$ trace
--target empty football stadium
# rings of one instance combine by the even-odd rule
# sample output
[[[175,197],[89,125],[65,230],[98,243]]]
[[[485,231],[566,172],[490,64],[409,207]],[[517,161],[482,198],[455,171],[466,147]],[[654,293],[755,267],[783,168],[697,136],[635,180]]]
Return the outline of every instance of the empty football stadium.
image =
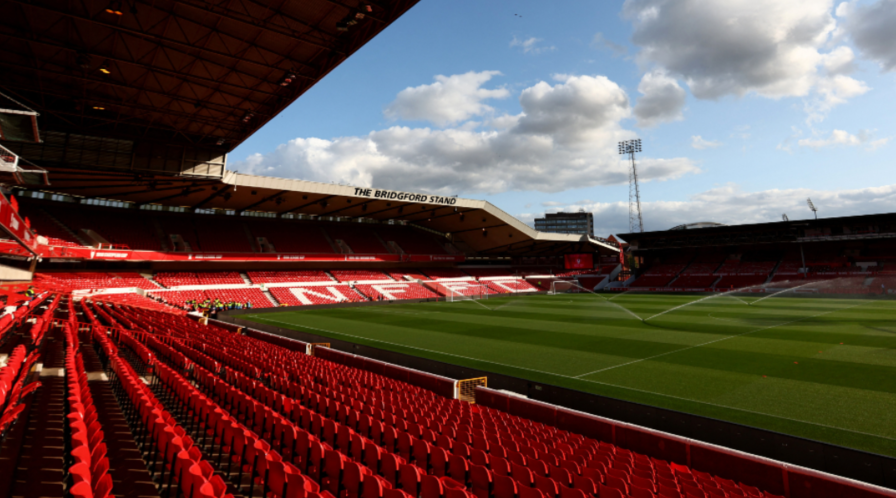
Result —
[[[419,0],[194,1],[16,0],[1,3],[0,98],[0,328],[0,498],[716,498],[896,497],[896,213],[724,225],[704,223],[614,235],[540,231],[486,200],[371,186],[260,176],[228,169],[228,155],[316,85],[414,7]],[[633,157],[642,145],[639,140],[621,142],[619,152]]]

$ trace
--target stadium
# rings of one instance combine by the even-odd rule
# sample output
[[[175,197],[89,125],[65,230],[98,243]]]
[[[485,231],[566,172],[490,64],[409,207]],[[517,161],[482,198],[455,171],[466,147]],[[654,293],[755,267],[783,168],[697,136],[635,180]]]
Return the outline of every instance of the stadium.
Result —
[[[145,497],[186,498],[509,498],[896,497],[896,370],[892,354],[896,344],[896,213],[735,225],[700,223],[605,237],[539,231],[488,201],[394,189],[252,175],[227,169],[229,154],[303,95],[417,4],[417,0],[271,2],[264,0],[139,2],[16,0],[0,4],[4,28],[0,90],[0,290],[0,496],[68,498]]]

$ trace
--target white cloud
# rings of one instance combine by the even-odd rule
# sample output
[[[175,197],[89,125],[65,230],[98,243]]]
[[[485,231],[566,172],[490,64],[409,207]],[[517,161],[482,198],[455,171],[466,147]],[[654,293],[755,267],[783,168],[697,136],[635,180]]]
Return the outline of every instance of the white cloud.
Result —
[[[800,139],[798,143],[801,147],[820,148],[835,146],[859,146],[864,145],[867,150],[874,150],[884,145],[890,141],[890,138],[883,138],[876,140],[872,140],[873,136],[872,132],[868,130],[861,130],[854,135],[842,130],[834,129],[828,138],[816,139]]]
[[[846,100],[862,95],[871,89],[863,82],[842,74],[838,74],[831,77],[820,79],[816,88],[816,95],[807,101],[804,107],[808,115],[807,120],[809,124],[822,121],[827,114],[833,107],[848,102]]]
[[[429,121],[439,126],[452,124],[493,111],[491,107],[482,102],[489,99],[503,99],[509,97],[511,93],[505,88],[489,89],[481,88],[485,83],[501,73],[497,71],[490,71],[472,72],[450,76],[436,75],[434,83],[415,87],[409,87],[401,91],[393,102],[386,107],[385,115],[393,119],[418,120]]]
[[[714,148],[722,146],[722,142],[703,139],[702,136],[696,135],[692,136],[691,147],[695,149],[702,150],[709,148]]]
[[[651,231],[668,229],[681,224],[703,221],[710,221],[734,225],[780,221],[785,213],[792,220],[808,218],[812,216],[805,203],[810,196],[818,208],[821,216],[830,217],[892,212],[896,209],[896,185],[850,190],[820,190],[804,189],[770,190],[754,192],[744,192],[735,185],[729,184],[700,193],[684,201],[670,201],[642,202],[642,210],[646,229]],[[573,208],[594,212],[595,233],[600,236],[628,232],[628,207],[626,202],[579,204]]]
[[[675,79],[670,77],[662,70],[654,70],[644,75],[638,87],[638,91],[642,94],[634,108],[634,113],[637,118],[638,126],[643,127],[651,127],[661,123],[675,121],[683,119],[682,112],[685,104],[686,94]]]
[[[565,205],[565,203],[563,203],[555,201],[545,201],[540,204],[544,207],[556,207]]]
[[[515,36],[514,36],[510,43],[509,47],[520,47],[520,48],[524,54],[530,54],[534,55],[556,50],[556,46],[538,46],[538,44],[544,40],[540,38],[532,37],[525,39],[521,39]]]
[[[844,18],[844,32],[850,36],[860,51],[864,56],[877,62],[884,71],[896,71],[896,14],[896,0],[879,0],[872,4],[860,4],[854,1],[849,3],[845,2],[838,6],[837,15]]]
[[[522,113],[498,118],[500,126],[484,130],[463,122],[455,128],[437,129],[396,126],[359,136],[339,137],[328,140],[317,138],[296,138],[267,154],[255,154],[234,166],[240,170],[255,174],[451,195],[466,192],[496,193],[511,190],[530,190],[556,192],[571,188],[625,183],[628,177],[627,164],[617,155],[616,142],[635,137],[634,133],[621,127],[621,122],[631,116],[631,106],[624,90],[604,76],[570,76],[560,83],[540,82],[522,91],[519,97]],[[640,177],[646,181],[674,179],[700,170],[687,158],[644,158],[640,163]]]
[[[637,59],[643,64],[654,64],[668,71],[671,76],[682,78],[696,97],[702,99],[716,99],[729,95],[741,96],[752,93],[771,98],[796,97],[811,97],[813,120],[821,119],[830,108],[866,91],[867,85],[844,75],[854,69],[852,50],[843,46],[835,47],[829,52],[824,52],[835,41],[836,21],[832,14],[833,0],[687,0],[626,0],[622,12],[634,25],[633,43],[641,47]]]

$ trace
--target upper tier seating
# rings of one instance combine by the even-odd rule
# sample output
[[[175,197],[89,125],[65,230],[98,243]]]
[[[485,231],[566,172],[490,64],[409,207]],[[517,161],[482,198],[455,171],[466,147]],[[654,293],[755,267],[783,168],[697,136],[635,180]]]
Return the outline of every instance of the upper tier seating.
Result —
[[[82,243],[70,233],[61,227],[48,216],[41,211],[38,207],[24,205],[20,207],[20,216],[27,217],[31,225],[32,230],[38,235],[46,237],[49,245],[72,247],[82,246]]]
[[[371,225],[356,223],[335,223],[326,225],[324,228],[330,238],[334,243],[338,240],[343,240],[351,249],[353,253],[370,254],[382,254],[389,253],[389,251],[378,238]]]
[[[82,229],[90,229],[113,245],[115,249],[148,250],[158,251],[162,249],[161,241],[155,236],[155,232],[147,218],[141,214],[130,212],[123,212],[119,209],[112,208],[70,209],[64,206],[49,206],[44,209],[77,234]]]
[[[282,283],[297,282],[317,282],[334,281],[322,270],[303,270],[299,271],[250,271],[246,273],[254,284]]]
[[[278,253],[306,253],[310,254],[319,253],[332,254],[336,252],[327,240],[322,229],[321,225],[315,223],[295,222],[280,220],[253,219],[245,221],[254,237],[265,237]]]
[[[212,216],[196,217],[195,224],[201,251],[206,252],[253,252],[252,246],[239,218],[233,216],[228,219],[222,219]]]
[[[425,274],[434,280],[459,278],[472,278],[470,275],[459,269],[449,268],[433,268],[424,270]]]
[[[404,227],[384,225],[379,225],[376,229],[382,239],[388,243],[390,241],[394,242],[407,254],[448,254],[446,250],[432,234],[420,230],[416,230],[408,227]]]
[[[374,301],[379,300],[382,296],[382,300],[420,299],[441,297],[438,294],[418,283],[412,282],[393,282],[381,284],[359,284],[355,287]]]
[[[158,216],[158,221],[163,231],[169,238],[166,242],[170,250],[173,250],[173,244],[170,239],[170,235],[178,235],[189,245],[192,252],[200,252],[201,248],[196,233],[196,229],[192,218],[174,215]]]
[[[389,281],[391,278],[382,272],[374,270],[331,270],[330,273],[334,277],[340,282],[359,281],[371,281],[376,280]]]
[[[299,287],[274,287],[269,289],[270,292],[280,304],[284,304],[290,306],[296,306],[312,304],[316,305],[323,304],[333,304],[341,302],[359,302],[367,300],[346,284],[339,284],[334,282],[335,285]]]

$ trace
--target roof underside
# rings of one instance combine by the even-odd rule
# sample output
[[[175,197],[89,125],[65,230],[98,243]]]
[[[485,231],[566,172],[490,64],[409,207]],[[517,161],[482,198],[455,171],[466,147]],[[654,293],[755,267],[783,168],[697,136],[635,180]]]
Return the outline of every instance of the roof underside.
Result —
[[[363,197],[352,187],[241,175],[226,171],[226,154],[300,96],[325,75],[412,7],[418,0],[113,0],[8,0],[0,3],[0,65],[4,70],[0,90],[38,113],[42,143],[4,142],[11,150],[49,171],[51,186],[43,190],[81,197],[121,200],[141,204],[152,204],[386,220],[397,219],[447,234],[477,253],[499,255],[541,255],[585,251],[615,251],[615,247],[581,236],[539,233],[487,202],[461,199],[450,202],[400,201]],[[355,21],[344,31],[337,28],[347,20]]]
[[[169,164],[185,154],[197,162],[219,157],[239,144],[415,4],[419,0],[233,0],[210,2],[199,0],[7,0],[0,3],[0,65],[4,70],[0,83],[3,92],[41,114],[39,123],[44,140],[53,147],[68,146],[67,154],[46,154],[36,146],[16,152],[44,167],[139,169],[176,174],[185,173]],[[168,159],[167,167],[126,159],[126,154]],[[337,30],[337,23],[364,14],[346,31]],[[97,153],[121,152],[119,159],[97,157]],[[93,151],[93,157],[74,157],[73,150]],[[84,137],[105,143],[83,145]],[[213,176],[223,175],[222,163]]]

